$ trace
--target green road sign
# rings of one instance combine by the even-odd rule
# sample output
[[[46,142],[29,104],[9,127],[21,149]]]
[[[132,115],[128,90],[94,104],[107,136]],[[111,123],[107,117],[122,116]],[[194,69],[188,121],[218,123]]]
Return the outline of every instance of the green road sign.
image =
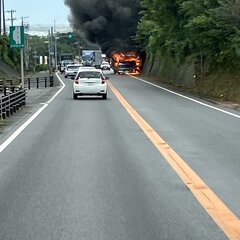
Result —
[[[10,47],[13,48],[24,48],[24,26],[10,26],[10,32],[9,36],[10,40]]]

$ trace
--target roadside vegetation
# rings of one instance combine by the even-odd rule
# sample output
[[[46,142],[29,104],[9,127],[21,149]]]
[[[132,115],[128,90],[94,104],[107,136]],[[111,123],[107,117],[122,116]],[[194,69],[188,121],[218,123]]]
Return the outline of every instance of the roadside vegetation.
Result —
[[[13,49],[9,48],[9,40],[8,36],[4,35],[1,35],[0,38],[0,60],[13,68],[20,69],[20,57],[17,49]]]
[[[154,1],[150,0],[141,0],[141,18],[138,25],[137,33],[135,38],[139,45],[142,51],[146,52],[148,57],[153,58],[157,57],[162,58],[173,58],[176,65],[180,65],[187,61],[192,61],[201,65],[202,76],[196,79],[196,84],[192,90],[193,91],[224,100],[240,102],[240,1],[232,0],[158,0]]]
[[[49,56],[48,41],[50,40],[49,37],[41,36],[36,36],[26,35],[25,38],[28,43],[28,51],[24,53],[28,55],[29,61],[28,68],[28,72],[40,71],[48,69],[48,64],[40,64],[40,56]],[[60,38],[57,41],[57,49],[58,57],[62,53],[72,53],[78,56],[79,54],[79,50],[85,43],[78,36],[73,33],[59,33],[56,35]],[[0,61],[10,66],[14,69],[20,73],[20,53],[19,49],[13,49],[9,47],[9,37],[3,34],[0,38]],[[54,40],[52,40],[52,49],[54,52]]]
[[[49,56],[49,45],[47,42],[51,41],[49,37],[31,36],[29,36],[30,48],[31,48],[30,57],[30,69],[37,71],[45,70],[48,69],[48,65],[44,64],[40,64],[40,56]],[[61,53],[72,53],[76,55],[77,57],[79,54],[79,50],[80,48],[84,43],[78,36],[73,33],[68,32],[70,33],[57,33],[58,38],[56,43],[57,47],[57,54],[59,57]],[[53,37],[52,42],[52,51],[54,51],[54,47],[55,43]]]

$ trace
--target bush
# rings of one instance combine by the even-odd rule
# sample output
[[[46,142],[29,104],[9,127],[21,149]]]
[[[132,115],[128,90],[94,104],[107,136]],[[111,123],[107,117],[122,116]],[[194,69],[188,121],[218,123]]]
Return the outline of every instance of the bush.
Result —
[[[45,64],[40,64],[42,65],[36,65],[35,70],[37,72],[41,71],[45,71],[49,69],[49,66]]]

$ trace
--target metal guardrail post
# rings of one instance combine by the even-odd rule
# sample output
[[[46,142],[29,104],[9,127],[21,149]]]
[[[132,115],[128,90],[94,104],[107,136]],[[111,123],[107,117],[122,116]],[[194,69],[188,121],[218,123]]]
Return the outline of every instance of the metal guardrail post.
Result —
[[[31,87],[31,80],[32,79],[28,78],[28,87],[29,91]]]
[[[2,108],[1,113],[2,119],[6,119],[6,115],[5,104],[5,99],[3,95],[2,99],[2,103],[1,108]]]
[[[1,119],[5,119],[21,108],[22,106],[26,104],[26,93],[25,89],[21,89],[12,93],[7,94],[6,96],[2,96],[0,99],[0,117]]]
[[[6,112],[6,116],[9,117],[10,115],[10,104],[11,104],[10,100],[10,96],[8,95],[7,95],[6,102],[5,110]]]
[[[19,98],[18,96],[19,108],[22,108],[22,105],[21,96],[22,98],[21,94],[21,92]]]
[[[15,104],[11,105],[13,106],[13,113],[16,113],[16,109],[17,111],[16,106]]]
[[[15,114],[17,110],[15,100],[13,100],[13,105],[12,103],[13,111]]]
[[[16,106],[16,110],[19,110],[19,103],[17,101]]]
[[[24,96],[22,100],[22,105],[26,105],[26,90],[25,89],[21,90],[23,91],[23,94]]]
[[[13,115],[13,104],[11,104],[15,101],[11,99],[10,100],[10,115]]]
[[[52,75],[50,75],[50,87],[53,87],[54,81],[54,76]]]
[[[2,98],[0,98],[0,119],[2,119]]]

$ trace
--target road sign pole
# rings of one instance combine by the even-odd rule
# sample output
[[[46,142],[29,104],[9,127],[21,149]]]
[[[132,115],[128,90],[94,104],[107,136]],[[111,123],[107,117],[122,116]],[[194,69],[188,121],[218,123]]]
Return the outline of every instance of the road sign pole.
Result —
[[[20,48],[21,62],[21,87],[24,88],[24,65],[23,61],[24,61],[23,57],[23,53],[25,45],[25,39],[24,26],[10,26],[9,37],[10,47],[13,48]]]
[[[23,60],[24,62],[23,55],[23,48],[20,49],[21,59],[21,85],[24,90],[24,67]]]

